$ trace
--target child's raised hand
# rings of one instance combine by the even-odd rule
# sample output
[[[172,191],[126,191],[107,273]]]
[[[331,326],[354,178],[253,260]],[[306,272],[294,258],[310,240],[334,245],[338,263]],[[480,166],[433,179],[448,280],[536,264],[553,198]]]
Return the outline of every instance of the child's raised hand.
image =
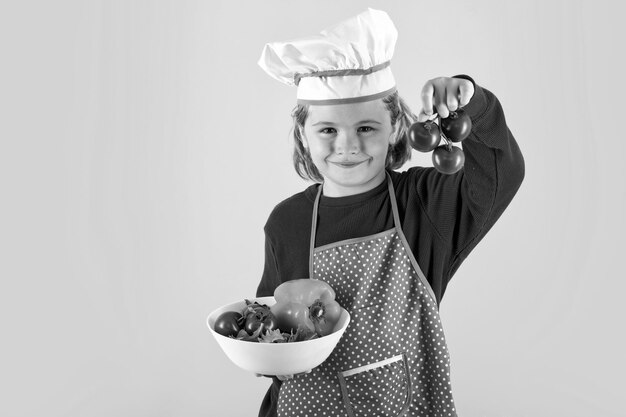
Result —
[[[460,78],[439,77],[430,80],[423,86],[421,94],[422,105],[423,107],[418,116],[418,122],[424,122],[433,118],[434,112],[438,113],[441,118],[447,118],[450,111],[454,111],[468,104],[474,93],[474,86],[472,82],[468,80]]]

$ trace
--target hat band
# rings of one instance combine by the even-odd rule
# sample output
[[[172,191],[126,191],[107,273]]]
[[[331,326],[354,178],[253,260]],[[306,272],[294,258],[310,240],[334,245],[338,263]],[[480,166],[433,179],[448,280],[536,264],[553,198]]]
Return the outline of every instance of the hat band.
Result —
[[[297,99],[297,103],[303,105],[327,105],[346,104],[362,102],[371,101],[383,98],[397,91],[395,86],[388,90],[378,93],[366,96],[362,96],[349,98],[337,99],[317,100]]]
[[[297,87],[299,84],[301,79],[305,77],[326,77],[339,76],[362,75],[366,75],[383,69],[390,66],[390,61],[387,61],[380,64],[364,69],[356,68],[358,69],[344,69],[321,71],[309,73],[302,73],[304,74],[296,73],[294,76],[294,83]]]
[[[365,74],[333,76],[309,77],[302,78],[298,86],[297,95],[297,102],[300,104],[312,104],[317,105],[350,103],[376,100],[394,92],[396,88],[396,84],[390,67],[388,66],[383,69]]]

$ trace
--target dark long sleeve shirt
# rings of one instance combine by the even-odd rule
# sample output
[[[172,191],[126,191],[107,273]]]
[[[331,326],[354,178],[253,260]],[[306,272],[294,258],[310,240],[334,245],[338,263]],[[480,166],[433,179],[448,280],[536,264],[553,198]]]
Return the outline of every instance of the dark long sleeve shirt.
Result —
[[[465,159],[464,168],[456,174],[450,175],[441,174],[433,168],[415,167],[402,172],[389,171],[395,189],[402,229],[421,269],[429,282],[439,305],[451,279],[463,261],[499,218],[518,190],[524,177],[524,160],[519,148],[506,123],[505,116],[499,101],[490,91],[475,84],[475,92],[470,102],[464,109],[472,119],[471,135],[462,142]],[[308,277],[311,224],[314,201],[319,185],[315,184],[278,204],[270,215],[265,226],[265,266],[256,296],[271,296],[278,285],[287,280]],[[319,246],[347,239],[367,236],[393,228],[393,217],[386,181],[379,186],[362,194],[336,198],[321,196],[315,246]],[[259,416],[275,416],[280,381],[275,377],[262,405]]]

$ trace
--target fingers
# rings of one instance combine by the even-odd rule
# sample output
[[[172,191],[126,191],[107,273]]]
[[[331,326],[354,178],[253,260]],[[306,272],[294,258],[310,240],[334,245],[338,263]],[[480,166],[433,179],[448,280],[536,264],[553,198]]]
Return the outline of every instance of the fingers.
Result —
[[[434,96],[434,103],[438,113],[441,118],[447,118],[449,115],[449,110],[446,104],[446,85],[444,81],[440,81],[435,89]]]
[[[307,371],[293,375],[277,375],[277,378],[282,381],[284,382],[285,381],[292,379],[297,376],[307,374],[311,372],[312,371],[311,369],[307,370]]]
[[[432,113],[431,115],[427,115],[425,114],[423,108],[422,111],[417,115],[418,117],[418,122],[420,122],[422,123],[427,121],[436,119],[437,115],[436,113]]]
[[[459,80],[464,82],[459,83],[460,101],[460,106],[462,107],[468,104],[473,96],[474,92],[474,86],[472,82],[468,80]]]
[[[426,83],[423,88],[421,93],[422,107],[422,113],[426,115],[433,115],[433,98],[435,87],[432,80]]]
[[[424,86],[421,93],[422,106],[422,113],[427,116],[433,115],[433,109],[443,118],[448,117],[448,109],[446,103],[446,78],[440,77],[428,81]]]
[[[455,111],[469,103],[474,93],[474,88],[472,82],[466,79],[456,78],[440,77],[428,81],[424,86],[421,93],[421,99],[423,107],[418,117],[418,122],[424,122],[429,119],[432,114],[433,106],[441,118],[448,118],[450,111]]]
[[[446,101],[447,107],[449,111],[455,111],[458,109],[459,101],[459,90],[455,88],[453,87],[455,86],[450,86],[450,87],[446,89]]]

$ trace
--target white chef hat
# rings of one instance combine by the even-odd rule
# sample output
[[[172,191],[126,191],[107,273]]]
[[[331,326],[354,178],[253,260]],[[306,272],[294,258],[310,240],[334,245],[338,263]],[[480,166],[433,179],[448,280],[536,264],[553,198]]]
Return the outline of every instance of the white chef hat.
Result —
[[[286,84],[297,86],[297,101],[301,104],[336,104],[374,100],[385,96],[395,91],[396,85],[390,66],[397,38],[397,30],[386,12],[370,9],[341,22],[323,31],[317,35],[284,42],[266,43],[258,64],[272,77]]]

